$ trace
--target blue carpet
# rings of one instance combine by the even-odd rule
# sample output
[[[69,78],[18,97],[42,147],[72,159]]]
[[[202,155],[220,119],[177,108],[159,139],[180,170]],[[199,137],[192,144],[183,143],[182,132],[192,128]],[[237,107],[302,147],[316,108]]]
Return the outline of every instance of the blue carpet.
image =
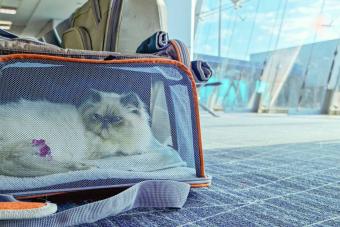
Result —
[[[91,227],[98,226],[340,226],[340,143],[306,143],[302,144],[290,144],[261,147],[239,148],[220,150],[206,150],[205,155],[207,172],[213,176],[213,184],[210,188],[192,189],[185,207],[181,210],[167,209],[136,209],[118,216],[104,219],[92,224],[82,225]],[[63,209],[72,207],[72,204],[65,204]]]

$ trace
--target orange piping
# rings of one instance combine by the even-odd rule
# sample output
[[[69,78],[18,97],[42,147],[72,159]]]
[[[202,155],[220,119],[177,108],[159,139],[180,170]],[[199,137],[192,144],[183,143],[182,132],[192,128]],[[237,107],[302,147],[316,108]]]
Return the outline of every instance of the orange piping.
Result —
[[[16,199],[29,199],[38,198],[50,196],[58,195],[62,194],[66,194],[68,192],[56,192],[54,193],[48,193],[35,195],[25,196],[15,196]]]
[[[47,203],[29,202],[0,202],[0,210],[21,210],[34,209],[41,208],[47,205],[45,204]]]
[[[178,57],[178,62],[179,60],[182,64],[183,63],[183,59],[181,57],[181,53],[180,55],[181,52],[179,48],[178,47],[177,43],[175,41],[171,40],[170,42],[174,47]]]
[[[201,184],[191,184],[191,188],[197,188],[208,187],[212,184],[208,183],[203,183]]]

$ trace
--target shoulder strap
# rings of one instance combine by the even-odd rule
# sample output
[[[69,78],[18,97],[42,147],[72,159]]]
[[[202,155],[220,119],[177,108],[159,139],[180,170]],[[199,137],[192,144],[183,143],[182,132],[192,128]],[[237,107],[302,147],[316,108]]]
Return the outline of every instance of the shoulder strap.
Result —
[[[152,180],[139,183],[112,197],[99,201],[72,208],[46,217],[33,219],[27,219],[4,221],[0,221],[0,226],[9,227],[19,226],[32,227],[47,226],[51,227],[68,226],[72,226],[87,223],[91,223],[107,217],[116,215],[134,208],[150,207],[163,208],[167,207],[176,208],[182,208],[187,198],[190,188],[189,184],[180,182],[163,180]]]

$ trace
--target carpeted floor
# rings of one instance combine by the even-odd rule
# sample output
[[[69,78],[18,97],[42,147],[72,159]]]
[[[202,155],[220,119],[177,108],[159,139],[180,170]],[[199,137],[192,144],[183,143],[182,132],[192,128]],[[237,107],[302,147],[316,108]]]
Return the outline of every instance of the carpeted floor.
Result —
[[[296,129],[289,134],[287,118],[265,120],[254,117],[255,121],[248,119],[248,123],[241,118],[234,116],[211,120],[222,123],[214,125],[219,128],[225,124],[224,132],[237,128],[251,127],[248,134],[253,133],[253,135],[234,135],[240,142],[245,141],[239,146],[230,146],[229,140],[237,144],[236,139],[232,140],[229,135],[224,148],[221,139],[215,138],[218,143],[211,142],[205,154],[207,172],[213,176],[213,184],[210,188],[192,189],[185,207],[180,210],[162,209],[144,209],[134,210],[118,216],[108,218],[86,226],[243,226],[340,226],[340,140],[336,140],[340,134],[334,135],[340,124],[340,119],[321,119],[312,118],[309,123],[314,123],[314,129],[311,129],[305,118],[290,119]],[[254,141],[254,138],[267,138],[263,135],[256,135],[257,130],[267,131],[263,127],[268,127],[268,137],[281,137],[279,127],[285,127],[284,135],[288,138],[277,138],[277,141]],[[206,120],[203,125],[212,127],[205,129],[205,134],[215,131],[213,122]],[[321,125],[330,129],[316,136],[308,130],[319,130]],[[238,119],[239,123],[227,123],[231,119]],[[271,135],[276,129],[277,135]],[[309,139],[306,134],[313,134]],[[329,137],[333,140],[324,140]],[[288,142],[294,139],[294,143]],[[64,208],[72,206],[68,204]]]

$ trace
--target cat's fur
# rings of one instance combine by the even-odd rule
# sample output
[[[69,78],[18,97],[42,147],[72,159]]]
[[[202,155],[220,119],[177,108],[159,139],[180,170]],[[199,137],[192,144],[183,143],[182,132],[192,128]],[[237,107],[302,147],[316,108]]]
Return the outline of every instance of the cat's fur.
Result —
[[[149,116],[140,98],[135,93],[121,94],[93,91],[87,100],[77,108],[70,104],[59,104],[46,101],[33,101],[23,100],[19,102],[0,105],[0,175],[23,177],[28,176],[39,176],[70,171],[88,169],[92,167],[82,163],[85,160],[100,159],[116,155],[131,155],[146,152],[152,137],[149,121]],[[44,139],[51,150],[53,160],[48,160],[44,157],[40,157],[31,145],[32,139]]]

